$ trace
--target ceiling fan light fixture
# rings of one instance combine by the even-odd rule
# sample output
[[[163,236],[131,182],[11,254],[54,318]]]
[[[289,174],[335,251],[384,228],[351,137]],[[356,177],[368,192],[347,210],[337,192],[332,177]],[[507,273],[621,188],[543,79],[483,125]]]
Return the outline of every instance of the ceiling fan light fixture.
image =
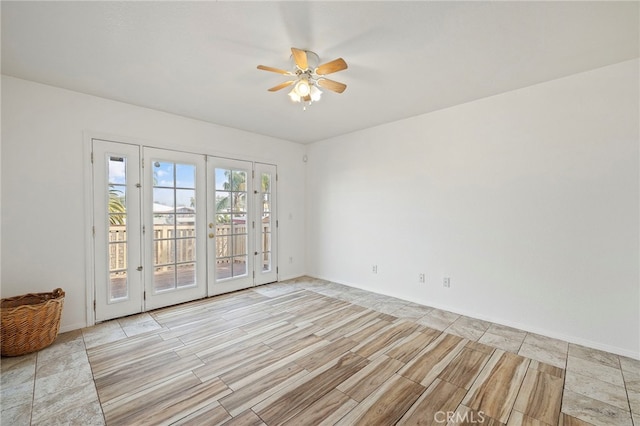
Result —
[[[321,99],[322,91],[318,89],[319,88],[315,85],[312,85],[310,88],[310,92],[309,94],[311,98],[312,101],[315,102],[319,101]]]
[[[301,97],[296,93],[295,88],[288,93],[288,95],[293,102],[299,102],[301,101]]]
[[[303,102],[308,104],[319,101],[321,98],[322,92],[314,83],[310,83],[305,80],[306,84],[305,83],[301,83],[302,90],[297,90],[297,84],[288,94],[292,102],[299,103]]]
[[[301,97],[305,97],[309,95],[311,91],[311,88],[308,80],[304,78],[302,78],[295,84],[294,89],[297,95]]]
[[[315,52],[295,48],[291,48],[292,53],[293,71],[288,71],[281,69],[262,65],[258,65],[258,69],[292,77],[292,79],[273,87],[267,90],[273,92],[278,91],[286,87],[293,86],[288,95],[293,103],[302,103],[304,109],[311,104],[320,100],[323,92],[319,87],[338,93],[343,93],[347,86],[339,82],[327,79],[325,75],[334,73],[348,68],[345,61],[341,58],[319,65],[319,57]]]

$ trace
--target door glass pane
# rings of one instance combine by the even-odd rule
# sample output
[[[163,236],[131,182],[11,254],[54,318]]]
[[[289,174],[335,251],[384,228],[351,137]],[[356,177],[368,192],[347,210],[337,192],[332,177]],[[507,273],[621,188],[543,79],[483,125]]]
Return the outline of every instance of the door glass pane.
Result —
[[[176,187],[181,188],[195,188],[195,182],[196,166],[189,164],[176,164]]]
[[[196,238],[184,238],[176,240],[177,246],[177,263],[191,262],[195,261],[195,250]]]
[[[231,237],[227,236],[218,236],[216,239],[216,258],[225,258],[230,256],[230,252],[231,246],[230,241]]]
[[[246,189],[247,173],[243,171],[233,171],[232,176],[232,190],[235,191],[246,191]]]
[[[153,163],[153,181],[154,187],[158,187],[171,188],[175,187],[174,182],[174,163],[168,162],[157,161]]]
[[[154,213],[153,221],[154,225],[168,225],[172,224],[174,219],[175,219],[175,215],[171,214],[156,214]],[[156,228],[155,231],[157,238],[163,238],[159,236],[164,234],[166,233],[162,232],[162,228]]]
[[[176,205],[180,207],[176,209],[178,213],[192,213],[195,209],[195,190],[189,189],[177,189],[176,192]]]
[[[245,199],[246,193],[244,192],[242,193],[234,193],[234,196],[232,200],[232,212],[237,213],[247,212],[246,211],[246,197]]]
[[[270,252],[264,252],[262,258],[262,271],[265,272],[269,272],[271,269],[271,256]]]
[[[246,255],[247,253],[247,241],[248,239],[246,234],[244,235],[234,235],[232,243],[233,243],[233,256]]]
[[[216,235],[227,235],[231,233],[231,219],[230,215],[222,214],[217,214],[216,217]]]
[[[261,225],[260,227],[262,236],[260,249],[262,253],[262,271],[265,272],[271,271],[271,207],[271,196],[272,178],[270,173],[262,173],[261,176],[261,195],[260,193],[261,204],[260,208],[262,212],[261,217]]]
[[[269,232],[263,232],[262,235],[262,251],[264,252],[268,252],[270,251],[271,239],[271,233]]]
[[[154,241],[154,265],[164,265],[171,264],[175,263],[175,258],[174,239],[158,239]],[[168,226],[163,226],[165,231]]]
[[[235,257],[233,258],[232,267],[232,276],[236,277],[237,276],[242,276],[247,274],[247,257],[245,256],[243,257]]]
[[[126,299],[128,295],[127,292],[127,288],[126,271],[110,271],[110,301],[115,301],[119,299]]]
[[[108,255],[109,273],[108,296],[110,302],[127,299],[129,290],[127,276],[127,232],[126,185],[127,181],[126,170],[126,157],[108,155],[107,159],[108,181],[108,201],[107,205],[108,211]]]
[[[170,188],[153,188],[153,209],[154,213],[175,213],[175,197],[174,190]]]
[[[231,258],[216,258],[216,276],[218,280],[226,279],[232,277],[231,266]]]
[[[223,190],[230,190],[231,186],[230,180],[231,178],[231,170],[226,169],[222,169],[216,168],[215,175],[215,183],[216,181],[215,187],[216,191]]]
[[[191,164],[185,164],[163,161],[154,161],[153,166],[153,237],[154,241],[153,248],[154,272],[153,285],[154,291],[165,291],[187,286],[195,285],[196,237],[195,229],[196,219],[195,180],[196,166]]]
[[[194,214],[177,214],[176,217],[176,222],[177,228],[176,227],[177,234],[175,235],[179,238],[195,237],[195,218]]]
[[[229,213],[231,210],[231,193],[224,191],[216,191],[216,199],[215,197],[216,205],[216,213]]]
[[[216,233],[216,280],[242,276],[246,276],[247,272],[248,238],[247,207],[248,198],[247,185],[248,172],[244,171],[225,168],[215,168],[215,183]]]
[[[162,266],[156,266],[154,269],[154,279],[153,277],[154,290],[157,291],[170,290],[176,288],[175,265],[164,265]]]
[[[109,184],[120,185],[126,185],[126,158],[119,156],[109,156],[108,161],[108,178]]]
[[[177,287],[188,287],[196,285],[195,272],[195,263],[186,263],[184,264],[179,264],[177,270]]]
[[[118,213],[109,213],[109,225],[111,226],[126,225],[126,214]],[[120,234],[119,234],[123,239],[124,241],[124,232]],[[115,200],[111,199],[110,199],[110,203],[111,203]],[[113,206],[110,206],[109,209],[113,209]],[[118,229],[115,226],[114,229]]]
[[[216,230],[217,230],[216,234],[217,236],[221,236],[230,235],[231,233],[231,224],[229,223],[219,223],[217,224],[216,225]]]
[[[247,232],[247,226],[246,215],[233,215],[232,218],[232,230],[233,234],[246,234]]]

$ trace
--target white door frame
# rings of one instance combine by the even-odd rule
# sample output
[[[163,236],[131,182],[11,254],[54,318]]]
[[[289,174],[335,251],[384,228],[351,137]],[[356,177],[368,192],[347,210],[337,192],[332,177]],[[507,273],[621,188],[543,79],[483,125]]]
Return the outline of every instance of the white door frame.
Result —
[[[140,161],[140,150],[138,146],[95,139],[91,142],[93,166],[93,198],[92,203],[95,207],[92,219],[94,270],[94,280],[95,286],[94,301],[95,318],[101,321],[142,312],[143,308],[143,279],[139,267],[142,263],[141,226]],[[126,217],[125,231],[121,235],[126,239],[126,243],[110,243],[111,228],[108,208],[110,187],[109,178],[112,166],[116,167],[120,163],[125,180],[116,180],[125,184],[114,184],[114,189],[125,195]],[[120,260],[124,262],[124,289],[127,293],[115,299],[110,289],[111,284],[109,251],[104,248],[113,245],[115,250],[120,250],[120,246],[125,245],[126,256]]]

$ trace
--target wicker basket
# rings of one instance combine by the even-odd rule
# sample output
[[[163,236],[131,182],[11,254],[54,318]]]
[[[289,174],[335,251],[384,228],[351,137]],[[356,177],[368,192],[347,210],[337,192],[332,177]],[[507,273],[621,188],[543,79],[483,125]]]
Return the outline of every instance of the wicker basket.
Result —
[[[49,345],[55,340],[59,331],[61,314],[64,302],[65,292],[59,288],[49,293],[34,293],[2,299],[0,304],[1,318],[1,356],[17,356],[40,350]]]

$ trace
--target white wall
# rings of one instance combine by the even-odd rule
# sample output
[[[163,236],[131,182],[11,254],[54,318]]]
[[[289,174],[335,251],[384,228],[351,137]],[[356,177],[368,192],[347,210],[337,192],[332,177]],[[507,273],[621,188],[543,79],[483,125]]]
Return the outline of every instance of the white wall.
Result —
[[[640,356],[639,223],[639,63],[637,59],[459,106],[305,146],[4,76],[2,80],[2,236],[1,295],[7,297],[30,291],[49,291],[58,285],[68,291],[62,326],[64,331],[86,325],[85,244],[83,134],[107,134],[146,141],[150,145],[271,162],[279,165],[280,275],[283,280],[304,273],[635,357]],[[443,289],[441,281],[444,275],[452,277],[451,289]],[[418,273],[427,273],[427,284],[418,284]],[[308,152],[305,189],[305,167],[300,158]],[[378,264],[378,275],[371,274],[371,264]]]
[[[304,233],[305,229],[304,194],[305,169],[302,158],[306,148],[301,145],[113,101],[4,76],[2,80],[2,270],[0,290],[4,298],[28,292],[45,292],[61,286],[67,293],[62,321],[62,331],[86,326],[85,240],[89,226],[85,221],[84,174],[83,150],[87,134],[113,134],[116,139],[145,141],[149,145],[272,163],[277,164],[280,179],[278,184],[280,279],[304,275]]]
[[[639,61],[633,60],[309,145],[307,171],[308,274],[475,317],[631,356],[640,357],[639,228]],[[442,288],[442,277],[451,276],[451,289]],[[427,284],[417,283],[420,272],[427,274]],[[371,274],[372,264],[378,264],[378,274]]]

